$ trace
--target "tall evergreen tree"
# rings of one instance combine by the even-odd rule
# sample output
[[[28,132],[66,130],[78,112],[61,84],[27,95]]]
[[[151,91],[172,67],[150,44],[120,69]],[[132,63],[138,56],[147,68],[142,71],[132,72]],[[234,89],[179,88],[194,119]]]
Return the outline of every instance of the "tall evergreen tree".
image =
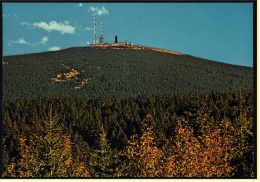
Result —
[[[75,161],[73,161],[72,152],[72,143],[69,134],[63,134],[63,131],[56,118],[52,116],[52,105],[49,105],[49,115],[48,119],[42,122],[41,129],[38,133],[31,133],[33,134],[26,137],[22,135],[19,139],[19,158],[13,159],[6,172],[4,172],[3,176],[8,177],[12,176],[15,177],[58,177],[89,176],[89,174],[84,163]]]
[[[118,161],[117,157],[116,152],[111,149],[107,139],[106,136],[107,136],[103,127],[102,125],[101,127],[101,132],[100,136],[98,149],[94,149],[91,155],[89,163],[90,167],[90,172],[91,176],[96,177],[112,177],[114,173],[114,170],[116,166]]]

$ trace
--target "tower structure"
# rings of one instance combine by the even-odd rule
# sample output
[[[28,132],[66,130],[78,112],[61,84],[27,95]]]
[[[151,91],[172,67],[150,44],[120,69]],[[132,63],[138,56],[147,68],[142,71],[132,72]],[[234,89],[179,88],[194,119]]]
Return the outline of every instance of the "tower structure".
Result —
[[[96,44],[96,19],[94,14],[94,44]]]
[[[103,36],[103,30],[102,21],[101,23],[101,32],[100,41],[100,45],[103,45],[103,39],[104,41]]]

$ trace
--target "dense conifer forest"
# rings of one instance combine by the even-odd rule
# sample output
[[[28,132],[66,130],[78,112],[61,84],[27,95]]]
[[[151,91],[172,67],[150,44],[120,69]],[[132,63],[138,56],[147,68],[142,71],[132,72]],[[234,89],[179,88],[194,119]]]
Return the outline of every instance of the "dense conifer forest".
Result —
[[[217,92],[236,91],[242,88],[253,89],[253,69],[249,67],[245,67],[226,64],[203,59],[187,55],[175,55],[151,51],[152,50],[115,49],[109,48],[105,49],[99,48],[83,47],[81,48],[71,48],[55,52],[48,52],[24,55],[3,57],[4,64],[3,65],[3,99],[9,99],[26,98],[33,99],[40,97],[69,97],[96,98],[100,97],[107,98],[121,98],[136,97],[140,95],[144,95],[149,96],[159,94],[192,93],[196,92],[203,93]],[[65,76],[71,72],[70,78]],[[62,77],[57,79],[58,75]]]
[[[160,53],[147,50],[115,49],[71,48],[66,50],[27,55],[3,57],[3,87],[2,118],[3,122],[2,161],[2,177],[85,177],[96,178],[169,177],[173,178],[196,177],[255,178],[255,128],[254,124],[255,112],[253,85],[253,73],[252,68],[230,65],[202,59],[187,55],[173,55]]]

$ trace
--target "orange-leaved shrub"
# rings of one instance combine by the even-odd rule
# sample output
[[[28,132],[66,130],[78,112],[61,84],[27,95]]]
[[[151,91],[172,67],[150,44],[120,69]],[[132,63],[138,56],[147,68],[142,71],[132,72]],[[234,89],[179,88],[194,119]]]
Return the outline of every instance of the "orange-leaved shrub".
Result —
[[[228,177],[232,174],[233,170],[230,164],[235,151],[235,149],[232,145],[233,139],[232,133],[234,130],[229,121],[222,121],[217,125],[215,125],[209,121],[204,124],[201,129],[201,135],[195,136],[193,128],[184,120],[177,120],[177,126],[175,130],[176,134],[171,146],[164,148],[164,153],[168,153],[164,166],[165,171],[164,176],[171,177]]]
[[[123,161],[121,165],[118,166],[116,170],[115,177],[160,177],[162,173],[163,169],[163,153],[156,145],[154,141],[155,137],[153,130],[153,126],[150,126],[149,123],[150,115],[147,115],[146,119],[143,122],[143,134],[139,139],[137,135],[133,135],[131,138],[131,141],[128,141],[128,145],[126,146],[125,150],[121,151],[118,155],[122,157]]]
[[[120,177],[227,177],[231,176],[234,169],[230,165],[235,149],[232,144],[233,140],[232,132],[234,132],[234,128],[229,121],[222,121],[216,124],[206,120],[200,131],[201,135],[196,135],[193,129],[185,119],[181,118],[177,121],[175,132],[175,137],[169,142],[159,149],[155,142],[155,134],[153,130],[153,126],[149,125],[147,121],[151,115],[147,115],[146,119],[143,122],[146,127],[143,131],[142,137],[138,138],[137,135],[132,136],[125,149],[119,154],[123,160],[122,164],[116,169],[115,177]]]

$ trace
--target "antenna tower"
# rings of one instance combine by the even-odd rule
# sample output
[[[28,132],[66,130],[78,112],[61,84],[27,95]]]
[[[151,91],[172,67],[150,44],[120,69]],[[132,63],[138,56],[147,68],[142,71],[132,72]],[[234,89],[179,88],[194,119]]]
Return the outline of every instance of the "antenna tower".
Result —
[[[96,19],[94,14],[94,44],[96,44]]]
[[[101,32],[100,41],[100,45],[103,45],[104,41],[103,43],[103,30],[102,21],[101,24]]]
[[[102,21],[101,24],[101,38],[103,38],[103,32]]]

